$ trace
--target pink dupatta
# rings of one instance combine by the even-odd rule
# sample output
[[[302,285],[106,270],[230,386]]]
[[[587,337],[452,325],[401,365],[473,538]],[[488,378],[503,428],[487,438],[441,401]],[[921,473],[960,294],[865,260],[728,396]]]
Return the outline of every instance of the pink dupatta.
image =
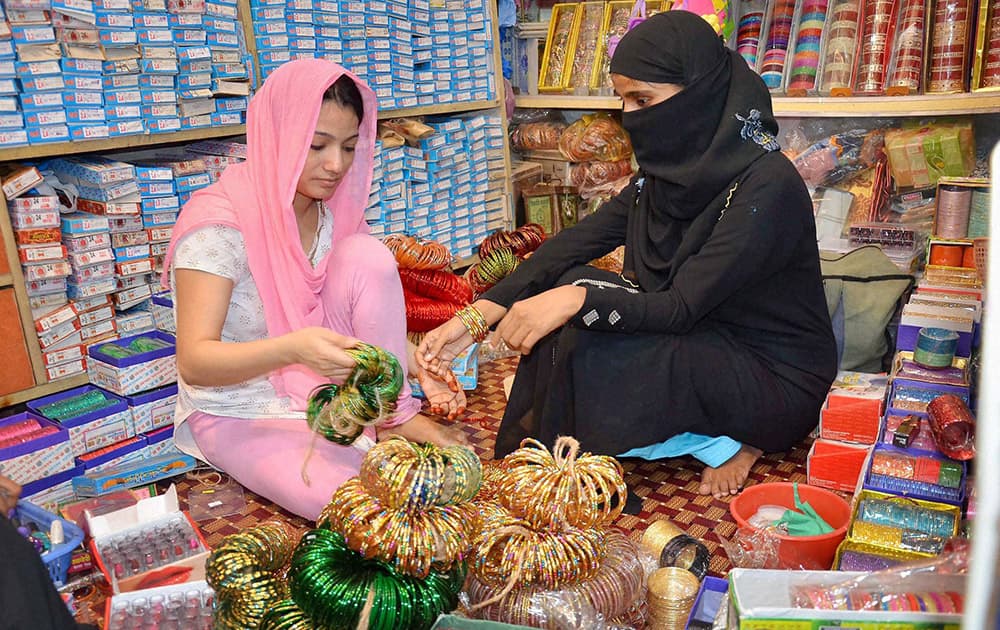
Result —
[[[364,111],[353,163],[330,199],[324,200],[334,215],[333,247],[342,239],[355,233],[369,233],[364,217],[372,179],[376,133],[377,101],[374,92],[362,81],[338,64],[318,58],[288,62],[272,73],[250,103],[247,115],[248,160],[228,167],[218,182],[195,193],[184,207],[174,230],[165,260],[162,285],[169,289],[169,272],[177,242],[193,230],[209,225],[226,225],[239,230],[245,242],[249,268],[260,293],[269,337],[276,337],[304,327],[324,325],[324,314],[319,292],[323,288],[327,270],[326,257],[313,268],[299,244],[299,234],[292,205],[298,181],[312,141],[325,90],[344,74],[354,81],[362,95]],[[328,381],[303,365],[293,365],[270,374],[270,379],[279,395],[291,397],[293,408],[303,411],[311,389]]]

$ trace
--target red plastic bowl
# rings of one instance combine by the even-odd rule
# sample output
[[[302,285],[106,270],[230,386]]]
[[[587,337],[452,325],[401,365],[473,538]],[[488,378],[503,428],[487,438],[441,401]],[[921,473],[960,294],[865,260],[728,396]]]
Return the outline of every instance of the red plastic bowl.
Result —
[[[816,511],[835,531],[817,536],[798,536],[776,535],[779,539],[778,558],[780,568],[795,569],[817,569],[826,570],[831,568],[838,546],[845,537],[850,522],[851,510],[849,503],[835,493],[825,489],[800,483],[798,487],[801,501],[809,503]],[[730,512],[740,528],[754,529],[747,522],[762,505],[773,505],[794,508],[793,483],[788,482],[761,483],[745,488],[730,504]]]

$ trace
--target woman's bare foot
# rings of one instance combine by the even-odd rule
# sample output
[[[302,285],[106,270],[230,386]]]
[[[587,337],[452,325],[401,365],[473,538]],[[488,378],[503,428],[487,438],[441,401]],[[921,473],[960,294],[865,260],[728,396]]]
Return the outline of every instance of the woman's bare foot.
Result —
[[[747,478],[751,467],[762,454],[761,450],[744,444],[736,454],[717,468],[706,466],[703,472],[699,493],[703,495],[711,494],[716,498],[721,498],[726,495],[734,495],[739,492]]]
[[[422,443],[430,443],[440,446],[447,446],[456,445],[469,446],[468,440],[462,431],[454,427],[446,427],[439,424],[430,418],[421,414],[417,414],[410,420],[400,425],[385,429],[378,429],[378,437],[382,439],[392,435],[399,435],[413,442]]]

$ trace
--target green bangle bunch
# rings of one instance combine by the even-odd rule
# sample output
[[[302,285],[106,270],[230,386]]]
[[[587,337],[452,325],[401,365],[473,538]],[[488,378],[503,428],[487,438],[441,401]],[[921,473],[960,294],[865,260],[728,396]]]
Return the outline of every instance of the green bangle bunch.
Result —
[[[316,388],[310,396],[306,412],[310,427],[328,440],[341,445],[350,445],[362,434],[365,427],[385,421],[395,412],[396,403],[403,384],[403,371],[397,359],[389,352],[366,343],[359,343],[356,347],[345,350],[356,361],[356,365],[343,385],[328,384]]]
[[[395,630],[403,628],[430,628],[440,614],[454,609],[466,575],[465,567],[461,564],[447,573],[433,573],[422,579],[397,573],[389,564],[375,560],[367,560],[349,548],[341,535],[327,529],[315,529],[305,534],[293,556],[288,576],[294,607],[287,601],[277,602],[266,615],[268,630],[291,630],[303,627],[302,612],[308,617],[314,628],[334,630],[354,630],[366,609],[369,630]]]

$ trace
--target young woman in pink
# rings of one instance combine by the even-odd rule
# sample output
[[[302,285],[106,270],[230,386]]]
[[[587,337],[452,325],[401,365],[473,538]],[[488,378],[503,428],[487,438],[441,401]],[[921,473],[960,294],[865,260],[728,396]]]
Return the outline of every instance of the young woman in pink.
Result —
[[[342,446],[316,438],[304,420],[308,395],[319,384],[343,382],[355,363],[345,351],[360,340],[389,350],[422,381],[433,408],[453,417],[465,406],[462,391],[417,369],[405,333],[405,307],[394,256],[369,233],[364,217],[372,179],[377,108],[375,94],[355,76],[333,62],[315,59],[290,62],[272,73],[251,102],[247,118],[248,160],[228,168],[217,183],[195,194],[183,208],[167,256],[164,279],[174,288],[179,386],[175,436],[178,447],[224,471],[251,490],[300,515],[314,520],[340,483],[357,473],[365,451],[379,435],[398,434],[415,441],[449,444],[462,438],[419,413],[420,404],[404,384],[394,416],[377,431],[370,428],[353,446]],[[304,481],[302,461],[311,453]]]

